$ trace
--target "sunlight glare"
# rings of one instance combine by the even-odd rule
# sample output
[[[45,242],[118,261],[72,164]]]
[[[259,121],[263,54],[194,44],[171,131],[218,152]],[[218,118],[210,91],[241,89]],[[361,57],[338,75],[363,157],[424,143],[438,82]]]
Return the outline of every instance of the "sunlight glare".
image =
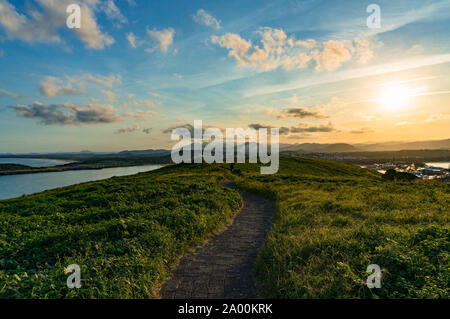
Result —
[[[386,88],[384,92],[383,91],[381,95],[380,100],[381,105],[385,111],[396,112],[405,109],[412,96],[408,88],[403,86],[391,86],[393,87]]]

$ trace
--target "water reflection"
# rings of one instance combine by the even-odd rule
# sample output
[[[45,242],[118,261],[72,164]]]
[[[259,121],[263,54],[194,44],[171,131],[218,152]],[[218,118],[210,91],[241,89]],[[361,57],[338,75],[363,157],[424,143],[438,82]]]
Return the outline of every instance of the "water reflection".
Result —
[[[5,199],[18,197],[24,194],[30,194],[47,190],[81,183],[91,181],[106,179],[115,176],[120,176],[131,175],[142,172],[151,171],[163,167],[163,165],[147,165],[143,166],[122,167],[112,168],[107,168],[99,170],[86,170],[70,171],[28,174],[16,175],[0,176],[0,199]]]

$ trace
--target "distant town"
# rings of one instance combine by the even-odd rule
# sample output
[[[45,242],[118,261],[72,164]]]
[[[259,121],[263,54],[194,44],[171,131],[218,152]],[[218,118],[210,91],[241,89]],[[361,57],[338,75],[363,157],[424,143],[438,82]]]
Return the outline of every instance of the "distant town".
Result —
[[[436,180],[444,182],[450,182],[450,163],[448,159],[447,151],[440,150],[435,152],[445,152],[443,157],[436,157],[418,156],[401,156],[400,152],[396,152],[397,158],[393,158],[392,154],[387,154],[378,155],[379,158],[371,157],[378,152],[368,152],[363,155],[357,155],[349,153],[320,153],[300,154],[292,152],[287,152],[281,153],[287,156],[301,156],[311,158],[345,162],[360,166],[360,167],[374,170],[382,174],[386,173],[387,170],[392,169],[398,172],[404,172],[412,174],[418,178],[426,180]],[[434,152],[435,151],[421,151],[425,154]],[[415,151],[403,151],[410,154]],[[390,160],[388,155],[392,156]]]
[[[376,163],[371,165],[360,165],[361,167],[375,170],[383,174],[390,169],[394,169],[398,172],[404,172],[412,174],[419,178],[423,179],[434,180],[439,180],[447,182],[450,182],[450,173],[448,165],[447,168],[434,166],[426,164],[422,166],[416,166],[414,163],[410,164],[394,163],[386,162],[388,163],[380,164]]]

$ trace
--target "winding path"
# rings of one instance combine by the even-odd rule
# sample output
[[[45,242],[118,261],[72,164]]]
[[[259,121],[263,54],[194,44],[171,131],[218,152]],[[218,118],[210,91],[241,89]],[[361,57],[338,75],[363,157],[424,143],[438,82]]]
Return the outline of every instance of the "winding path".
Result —
[[[258,296],[254,274],[254,267],[258,252],[265,240],[272,223],[275,207],[274,202],[249,193],[241,192],[244,204],[242,209],[235,217],[231,225],[223,232],[212,239],[208,244],[199,248],[193,253],[182,258],[172,277],[163,285],[160,294],[163,299],[200,299],[223,298],[227,299],[240,298],[257,298]],[[223,185],[234,188],[234,184],[226,181]]]

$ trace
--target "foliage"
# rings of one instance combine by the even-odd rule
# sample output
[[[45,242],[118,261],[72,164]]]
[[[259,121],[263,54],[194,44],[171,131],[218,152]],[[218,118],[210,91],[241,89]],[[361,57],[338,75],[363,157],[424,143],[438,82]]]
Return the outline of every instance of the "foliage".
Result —
[[[259,193],[277,200],[278,208],[273,230],[260,253],[257,265],[257,276],[266,297],[279,298],[447,298],[449,294],[450,266],[449,260],[450,242],[449,208],[450,200],[450,188],[448,184],[420,180],[385,183],[379,174],[346,164],[297,158],[281,159],[279,174],[268,176],[259,175],[257,168],[247,165],[238,166],[242,173],[238,185],[242,189]],[[378,264],[382,269],[382,287],[378,289],[368,289],[366,283],[367,276],[366,269],[369,264]]]
[[[220,186],[218,181],[230,174],[217,167],[195,166],[168,167],[152,172],[88,183],[52,190],[18,199],[0,201],[0,298],[138,298],[155,297],[158,286],[169,274],[180,256],[224,227],[241,205],[241,198],[236,191]],[[77,264],[81,267],[82,289],[67,289],[64,268],[71,264]]]
[[[228,165],[178,165],[147,173],[66,187],[17,199],[0,201],[0,298],[137,298],[156,297],[159,286],[171,273],[179,257],[223,228],[240,206],[241,200],[237,192],[220,186],[218,180],[234,178],[240,189],[254,192],[277,201],[277,210],[273,228],[259,255],[256,267],[258,281],[265,297],[282,298],[449,298],[449,276],[450,226],[449,222],[450,188],[448,184],[422,180],[385,182],[380,174],[348,164],[300,158],[281,158],[279,172],[274,175],[260,175],[260,164],[236,164],[233,176]],[[64,268],[73,263],[81,265],[82,289],[67,289]],[[381,289],[368,289],[366,284],[368,264],[379,264],[383,274]]]

